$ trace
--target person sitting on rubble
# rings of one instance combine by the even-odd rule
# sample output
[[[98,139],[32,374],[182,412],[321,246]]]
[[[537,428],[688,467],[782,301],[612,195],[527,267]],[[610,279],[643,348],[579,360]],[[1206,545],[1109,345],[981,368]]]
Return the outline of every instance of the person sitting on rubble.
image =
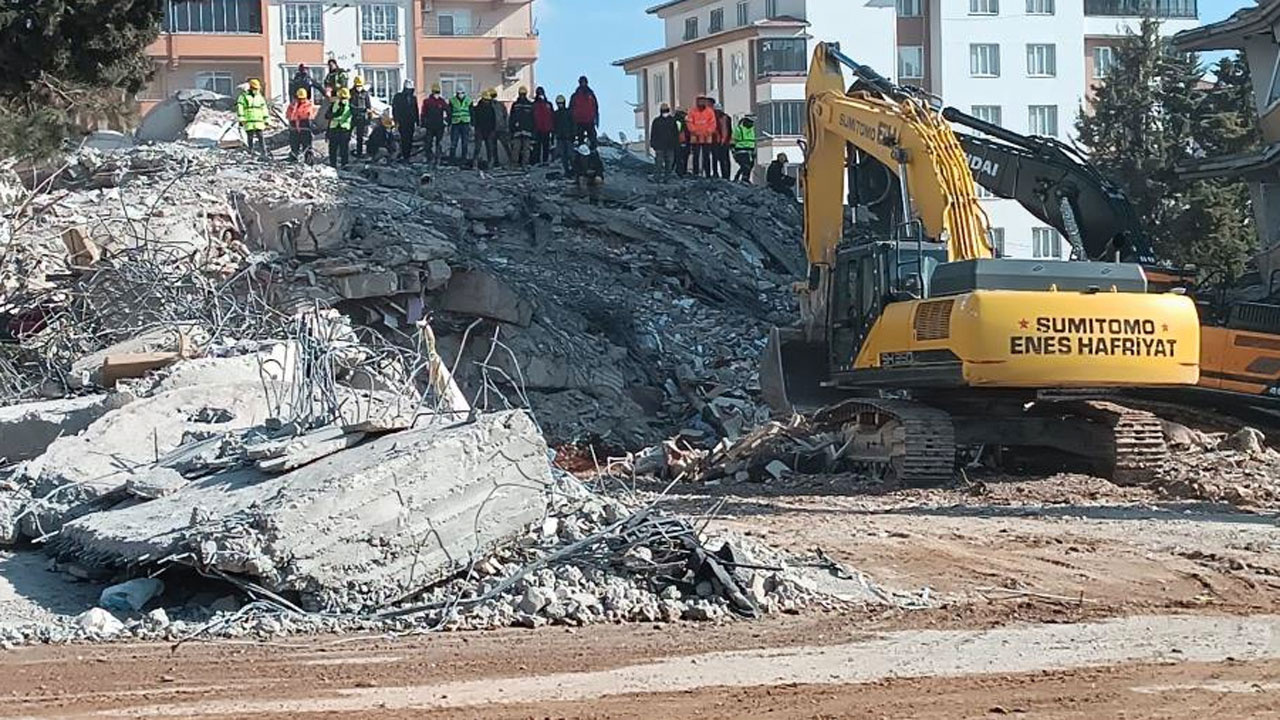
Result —
[[[257,78],[251,78],[246,89],[237,97],[237,119],[245,133],[248,151],[252,154],[256,143],[263,160],[270,160],[263,135],[266,126],[268,115],[268,103],[262,92],[261,81]]]
[[[604,166],[597,150],[584,142],[576,147],[574,162],[574,173],[579,190],[588,194],[590,204],[595,205],[599,203],[600,191],[604,181]]]
[[[766,176],[766,182],[769,189],[795,199],[795,186],[796,180],[785,172],[789,160],[785,153],[780,153],[775,160],[769,165]]]
[[[395,126],[393,117],[389,108],[382,115],[368,139],[367,146],[368,157],[370,162],[377,162],[385,156],[389,160],[393,154],[394,148],[394,134]]]
[[[350,101],[350,90],[342,86],[337,92],[337,99],[329,108],[326,114],[329,124],[327,135],[329,146],[329,164],[335,168],[346,168],[349,163],[349,148],[353,119],[353,113]]]
[[[348,89],[349,74],[346,70],[341,68],[337,60],[331,57],[328,63],[328,71],[324,80],[324,86],[327,93],[330,97],[335,97],[339,89]]]
[[[308,89],[299,87],[296,91],[294,99],[286,110],[286,118],[289,124],[290,146],[290,161],[298,161],[304,159],[309,165],[313,158],[313,134],[312,123],[316,115],[316,106],[309,98]]]

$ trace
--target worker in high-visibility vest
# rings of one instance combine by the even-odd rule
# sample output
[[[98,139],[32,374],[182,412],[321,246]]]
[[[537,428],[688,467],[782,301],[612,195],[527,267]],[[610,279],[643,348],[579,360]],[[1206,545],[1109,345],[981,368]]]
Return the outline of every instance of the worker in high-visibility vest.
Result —
[[[262,159],[269,159],[263,136],[268,117],[268,103],[262,91],[261,81],[257,78],[251,78],[248,82],[248,87],[237,97],[237,118],[246,135],[248,149],[252,154],[255,144],[259,147]]]
[[[337,98],[330,106],[326,114],[329,124],[327,136],[329,147],[329,164],[335,168],[345,168],[349,162],[349,146],[353,124],[354,115],[350,100],[350,89],[341,86],[337,91]]]
[[[734,158],[739,168],[733,180],[750,184],[755,165],[757,144],[757,140],[753,116],[747,115],[740,120],[738,125],[734,128],[732,141]]]
[[[450,159],[464,164],[468,157],[468,144],[472,122],[472,101],[463,88],[458,86],[454,97],[450,100],[449,111],[451,148],[450,153]],[[459,155],[459,144],[462,148]]]

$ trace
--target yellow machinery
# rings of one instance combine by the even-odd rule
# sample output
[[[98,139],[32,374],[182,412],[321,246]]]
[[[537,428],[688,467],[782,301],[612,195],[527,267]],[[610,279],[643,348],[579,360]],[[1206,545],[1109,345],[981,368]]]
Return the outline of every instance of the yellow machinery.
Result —
[[[977,201],[966,155],[949,125],[918,92],[900,88],[840,54],[838,46],[818,44],[808,79],[808,124],[803,183],[808,280],[799,290],[801,326],[791,331],[773,330],[760,376],[767,401],[781,412],[839,395],[852,398],[819,412],[820,418],[843,426],[853,458],[888,468],[903,482],[936,482],[953,476],[957,446],[1046,446],[1082,456],[1117,478],[1142,473],[1168,455],[1158,418],[1105,401],[1107,391],[1126,387],[1191,385],[1198,381],[1199,333],[1196,309],[1188,298],[1173,294],[1149,294],[1143,270],[1136,264],[994,259],[988,245],[988,222]],[[854,218],[852,238],[845,235],[845,186]],[[854,69],[855,83],[846,91],[842,65]]]

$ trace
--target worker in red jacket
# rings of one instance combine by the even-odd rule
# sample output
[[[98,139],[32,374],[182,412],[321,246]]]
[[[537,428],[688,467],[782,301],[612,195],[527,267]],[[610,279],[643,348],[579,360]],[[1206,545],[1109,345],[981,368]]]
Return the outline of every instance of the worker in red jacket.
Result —
[[[727,180],[731,178],[731,151],[733,139],[733,124],[731,116],[719,109],[714,98],[709,98],[709,105],[716,114],[716,131],[713,149],[714,170],[712,175]]]
[[[420,114],[421,123],[426,132],[426,153],[428,163],[437,167],[444,151],[442,146],[445,129],[448,125],[450,111],[449,102],[442,97],[440,84],[436,83],[431,86],[430,95],[423,101]]]
[[[569,107],[576,129],[575,143],[588,142],[591,149],[596,148],[598,144],[597,131],[599,120],[599,110],[598,101],[594,92],[590,87],[587,76],[580,76],[578,87],[570,98]]]
[[[534,136],[533,154],[531,160],[532,164],[547,164],[550,160],[553,134],[555,129],[555,111],[547,96],[544,87],[537,87],[533,104]]]

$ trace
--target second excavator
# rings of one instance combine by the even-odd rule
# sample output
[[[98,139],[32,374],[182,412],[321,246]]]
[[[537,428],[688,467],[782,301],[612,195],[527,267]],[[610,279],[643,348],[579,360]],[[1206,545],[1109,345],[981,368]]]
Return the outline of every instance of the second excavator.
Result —
[[[846,456],[884,468],[903,483],[943,482],[953,476],[958,448],[1029,446],[1054,448],[1089,459],[1099,470],[1121,480],[1144,476],[1168,455],[1158,417],[1110,402],[1109,393],[1120,388],[1190,385],[1198,380],[1199,335],[1195,308],[1189,298],[1171,293],[1150,293],[1141,265],[1129,263],[999,259],[991,256],[987,220],[978,203],[966,155],[949,124],[918,91],[901,88],[843,55],[835,44],[817,44],[807,83],[808,122],[803,179],[806,251],[811,271],[799,288],[800,327],[772,331],[760,376],[765,397],[778,412],[825,405],[816,415],[847,433]],[[845,228],[846,185],[854,221],[851,235]],[[853,71],[853,86],[845,87],[844,67]]]

